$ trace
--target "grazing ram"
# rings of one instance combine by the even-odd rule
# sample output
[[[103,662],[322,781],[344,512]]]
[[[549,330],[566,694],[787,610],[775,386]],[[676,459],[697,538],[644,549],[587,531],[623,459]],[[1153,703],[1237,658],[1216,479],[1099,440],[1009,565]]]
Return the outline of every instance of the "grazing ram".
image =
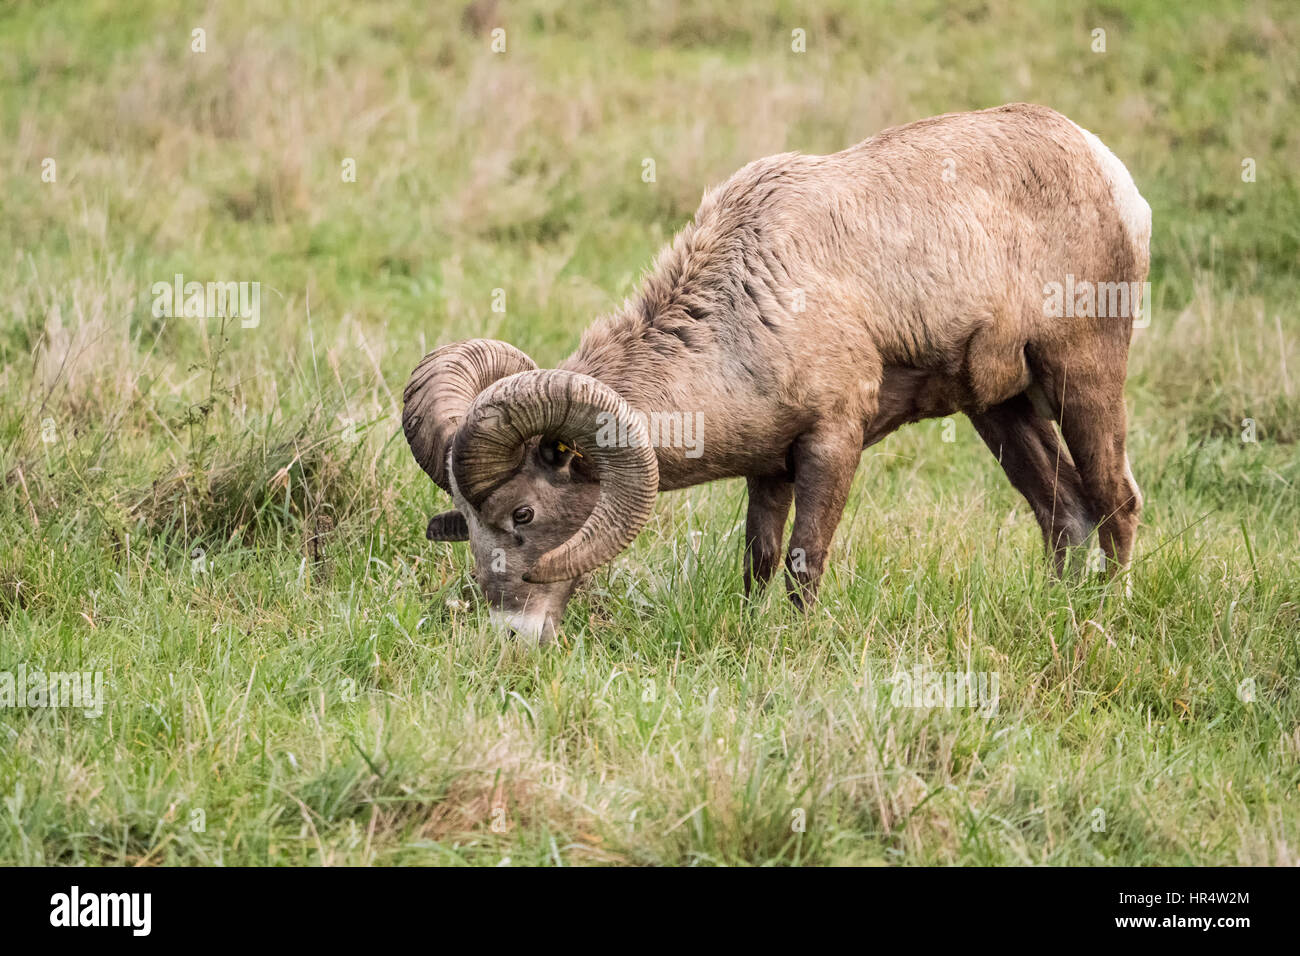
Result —
[[[1095,527],[1111,572],[1129,562],[1142,499],[1126,460],[1123,388],[1137,295],[1114,317],[1046,307],[1051,284],[1139,286],[1148,274],[1150,211],[1125,168],[1097,138],[1048,108],[1017,103],[990,110],[939,116],[888,130],[832,156],[782,154],[755,161],[706,194],[694,219],[660,255],[638,296],[587,331],[578,350],[557,370],[539,370],[525,354],[502,341],[476,340],[440,347],[421,360],[406,387],[403,427],[416,460],[456,505],[428,523],[430,540],[470,540],[479,583],[497,619],[517,633],[548,640],[580,578],[624,550],[649,518],[657,492],[743,476],[749,492],[744,563],[746,593],[775,572],[791,502],[796,509],[785,566],[791,597],[800,607],[813,600],[862,450],[907,422],[963,412],[1032,507],[1058,569]],[[651,442],[644,423],[649,415],[704,413],[702,449]]]

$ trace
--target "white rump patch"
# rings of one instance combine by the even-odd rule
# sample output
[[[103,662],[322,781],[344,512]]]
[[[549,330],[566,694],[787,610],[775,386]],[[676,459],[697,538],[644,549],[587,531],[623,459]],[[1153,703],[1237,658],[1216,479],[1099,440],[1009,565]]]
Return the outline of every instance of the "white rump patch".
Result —
[[[1151,233],[1151,209],[1139,192],[1127,168],[1096,135],[1075,124],[1084,137],[1093,152],[1110,188],[1113,200],[1120,219],[1129,235],[1139,250],[1139,259],[1148,251]]]

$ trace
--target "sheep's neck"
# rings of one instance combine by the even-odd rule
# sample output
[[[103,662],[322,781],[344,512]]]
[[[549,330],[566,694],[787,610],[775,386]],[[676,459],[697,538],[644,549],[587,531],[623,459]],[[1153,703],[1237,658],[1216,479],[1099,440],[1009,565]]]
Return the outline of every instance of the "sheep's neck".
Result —
[[[560,368],[592,376],[612,388],[643,416],[659,462],[661,490],[686,487],[712,480],[784,468],[784,455],[773,455],[773,420],[752,413],[766,406],[753,375],[738,373],[713,341],[708,328],[702,325],[695,336],[674,335],[632,315],[623,315],[597,324],[584,338],[581,347]]]

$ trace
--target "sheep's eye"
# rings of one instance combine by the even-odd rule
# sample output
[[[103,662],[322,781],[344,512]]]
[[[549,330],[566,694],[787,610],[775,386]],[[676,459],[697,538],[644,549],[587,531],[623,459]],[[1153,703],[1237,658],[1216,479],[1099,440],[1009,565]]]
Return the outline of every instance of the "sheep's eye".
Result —
[[[514,524],[519,525],[523,525],[527,524],[533,520],[534,514],[533,509],[527,506],[518,508],[514,511],[512,516]]]

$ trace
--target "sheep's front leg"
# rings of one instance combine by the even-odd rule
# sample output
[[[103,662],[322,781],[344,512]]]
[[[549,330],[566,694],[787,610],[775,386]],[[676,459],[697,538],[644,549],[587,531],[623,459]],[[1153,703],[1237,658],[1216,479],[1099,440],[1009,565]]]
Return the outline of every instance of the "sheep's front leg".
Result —
[[[841,517],[862,450],[862,429],[847,425],[821,426],[800,437],[792,448],[795,473],[795,519],[786,561],[786,573],[789,596],[796,607],[803,609],[814,602],[833,535]]]
[[[744,559],[744,589],[747,597],[755,589],[761,589],[769,580],[779,561],[785,526],[794,494],[794,483],[783,477],[752,477],[748,479],[748,506],[746,520],[746,535]]]

